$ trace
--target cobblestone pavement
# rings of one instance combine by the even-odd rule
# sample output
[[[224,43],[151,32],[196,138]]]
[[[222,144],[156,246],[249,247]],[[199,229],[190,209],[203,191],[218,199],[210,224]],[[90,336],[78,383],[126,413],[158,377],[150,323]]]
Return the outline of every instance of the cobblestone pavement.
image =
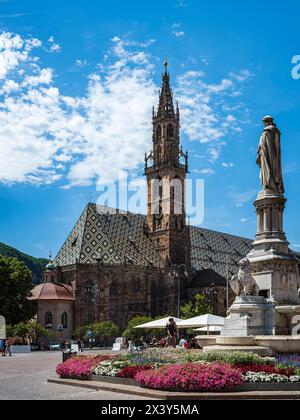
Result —
[[[0,400],[129,400],[138,400],[143,398],[129,396],[108,392],[100,392],[67,386],[57,385],[47,383],[47,378],[55,376],[55,368],[57,364],[61,362],[62,356],[60,352],[55,353],[51,352],[37,352],[26,355],[14,355],[11,357],[0,357]]]

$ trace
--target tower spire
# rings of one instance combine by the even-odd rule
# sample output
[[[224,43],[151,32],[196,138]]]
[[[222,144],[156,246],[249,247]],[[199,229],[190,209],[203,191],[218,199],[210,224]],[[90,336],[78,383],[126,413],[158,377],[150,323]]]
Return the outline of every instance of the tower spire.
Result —
[[[162,89],[160,95],[158,111],[156,117],[161,118],[174,118],[175,116],[173,100],[173,94],[170,85],[170,76],[168,70],[168,61],[164,61],[164,66],[165,70],[162,76]]]

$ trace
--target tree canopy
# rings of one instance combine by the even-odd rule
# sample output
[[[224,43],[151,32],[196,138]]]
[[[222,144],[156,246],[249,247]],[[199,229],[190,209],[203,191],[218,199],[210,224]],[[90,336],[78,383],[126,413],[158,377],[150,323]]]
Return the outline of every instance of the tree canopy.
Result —
[[[15,258],[4,257],[0,256],[0,288],[1,292],[0,297],[0,314],[6,318],[6,324],[15,325],[21,322],[26,322],[33,318],[36,312],[36,304],[28,300],[28,298],[34,286],[32,282],[32,274],[25,264],[19,261]]]
[[[188,319],[203,315],[210,314],[212,313],[212,306],[206,301],[206,297],[200,294],[196,294],[193,299],[181,307],[181,312],[183,319]]]
[[[100,323],[98,323],[93,325],[92,331],[96,337],[103,337],[110,338],[115,337],[117,336],[119,332],[119,328],[113,322],[109,321],[104,321]]]
[[[150,317],[142,316],[137,316],[130,320],[126,329],[123,334],[124,337],[139,339],[148,333],[148,330],[140,329],[135,329],[135,327],[136,327],[150,322],[154,320]]]

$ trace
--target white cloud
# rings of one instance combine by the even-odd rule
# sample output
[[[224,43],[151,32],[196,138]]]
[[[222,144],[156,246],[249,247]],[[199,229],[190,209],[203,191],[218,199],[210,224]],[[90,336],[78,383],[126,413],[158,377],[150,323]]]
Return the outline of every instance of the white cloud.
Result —
[[[196,169],[193,171],[194,173],[203,175],[207,175],[209,176],[214,174],[216,172],[211,168],[205,168],[200,170]]]
[[[222,108],[237,86],[236,85],[240,86],[240,82],[229,78],[221,80],[221,82],[209,84],[204,81],[204,72],[188,71],[178,78],[178,86],[174,93],[179,101],[181,106],[182,122],[183,131],[187,134],[190,139],[202,143],[206,143],[217,142],[211,151],[213,159],[218,159],[220,153],[220,149],[225,143],[221,140],[235,129],[241,128],[237,126],[237,116],[232,114],[228,115]]]
[[[182,27],[182,23],[178,22],[180,23],[174,23],[172,26],[173,32],[172,30],[172,35],[176,37],[176,38],[180,38],[184,36],[185,34],[186,33],[182,30],[179,29]]]
[[[185,36],[185,32],[183,31],[173,31],[172,33],[176,38],[180,38],[184,36]]]
[[[49,52],[53,52],[54,53],[60,52],[61,48],[60,44],[56,43],[54,37],[52,36],[48,39],[49,45],[50,43]]]
[[[152,38],[142,44],[116,37],[112,39],[112,49],[89,77],[86,94],[80,97],[64,96],[55,84],[54,71],[50,68],[43,68],[37,54],[32,50],[44,48],[41,42],[34,38],[26,39],[10,33],[0,33],[0,119],[0,183],[24,183],[49,184],[60,180],[65,186],[88,185],[93,183],[104,184],[114,181],[120,174],[127,170],[133,174],[143,162],[144,151],[151,149],[151,106],[157,102],[157,87],[153,80],[153,68],[150,55],[144,50],[156,41]],[[204,82],[205,73],[199,71],[189,71],[180,76],[173,84],[181,108],[182,132],[188,139],[206,144],[210,163],[215,162],[220,156],[224,142],[223,138],[232,129],[237,128],[235,119],[238,111],[222,111],[225,99],[241,83],[235,79],[224,79],[219,83],[209,84]],[[214,174],[214,169],[208,168],[201,171],[202,176]],[[56,45],[54,38],[50,37],[48,41],[51,46]],[[223,126],[225,122],[231,122],[232,128]]]
[[[230,162],[226,163],[228,162],[223,162],[222,165],[224,168],[233,168],[234,166],[234,164]]]
[[[233,202],[237,207],[241,207],[245,204],[253,200],[255,197],[257,193],[257,191],[255,190],[253,190],[241,192],[236,191],[235,188],[232,188],[230,192],[229,190],[228,196]]]
[[[95,181],[105,183],[113,181],[118,171],[135,170],[140,163],[146,149],[150,148],[151,132],[151,106],[156,101],[154,84],[151,77],[152,67],[145,53],[141,51],[133,52],[126,50],[121,40],[114,40],[113,59],[111,64],[105,66],[105,73],[100,70],[97,74],[91,75],[86,95],[80,98],[64,97],[53,82],[53,70],[41,68],[25,50],[28,43],[20,38],[8,34],[2,37],[2,45],[7,45],[4,54],[13,50],[15,57],[22,57],[22,66],[19,59],[5,67],[5,75],[14,68],[23,69],[22,77],[17,77],[23,81],[17,96],[10,94],[6,80],[0,88],[6,87],[6,92],[0,102],[0,181],[8,183],[18,182],[39,183],[52,183],[63,177],[67,179],[68,185],[87,185]],[[10,88],[18,86],[11,76]]]
[[[79,67],[85,67],[89,64],[88,63],[84,58],[84,60],[78,59],[75,61],[75,65]]]
[[[187,1],[183,0],[177,0],[177,2],[175,6],[177,8],[183,8],[188,7],[188,5]]]
[[[246,218],[241,218],[240,221],[242,223],[247,223],[248,221],[248,219]]]

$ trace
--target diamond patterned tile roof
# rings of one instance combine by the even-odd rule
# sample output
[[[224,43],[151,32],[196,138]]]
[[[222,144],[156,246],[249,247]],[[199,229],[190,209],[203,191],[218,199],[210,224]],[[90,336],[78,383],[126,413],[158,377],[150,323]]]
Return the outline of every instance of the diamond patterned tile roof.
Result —
[[[55,264],[59,266],[64,266],[71,265],[75,263],[88,264],[95,264],[99,258],[106,264],[122,264],[126,263],[141,266],[149,266],[160,267],[160,256],[151,240],[147,235],[146,228],[146,221],[145,216],[133,214],[103,207],[93,204],[89,204],[82,214],[74,228],[55,259]]]
[[[230,277],[236,274],[239,261],[245,257],[250,251],[252,247],[253,241],[248,239],[227,234],[202,228],[192,227],[190,229],[191,253],[191,258],[192,266],[194,271],[209,270],[211,269],[221,276],[227,279],[227,266],[228,268],[228,273]]]
[[[145,216],[115,210],[93,204],[89,204],[84,211],[55,259],[55,264],[59,266],[65,266],[77,263],[84,264],[94,264],[100,259],[106,264],[122,264],[126,263],[141,266],[152,266],[158,268],[162,265],[160,256],[154,244],[148,236]],[[212,269],[221,276],[227,278],[227,264],[230,276],[236,273],[238,263],[251,250],[252,240],[196,227],[191,227],[190,231],[192,268],[194,272]]]

